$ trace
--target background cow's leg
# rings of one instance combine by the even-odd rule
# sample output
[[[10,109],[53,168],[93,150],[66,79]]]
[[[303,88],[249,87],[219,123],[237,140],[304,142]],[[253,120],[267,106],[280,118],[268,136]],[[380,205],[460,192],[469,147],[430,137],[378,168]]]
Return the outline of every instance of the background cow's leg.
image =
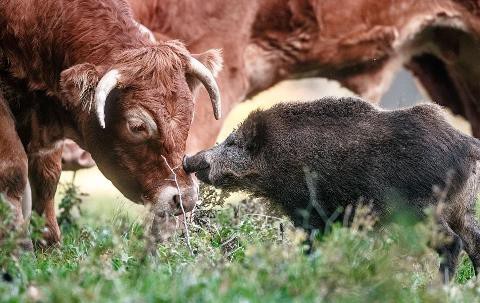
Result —
[[[45,216],[47,230],[43,235],[48,245],[50,245],[60,242],[60,229],[57,222],[54,204],[54,198],[61,172],[61,159],[63,146],[60,145],[51,150],[42,151],[29,155],[29,177],[31,185],[33,201],[33,209],[39,214]]]
[[[15,213],[15,224],[14,228],[24,228],[24,219],[22,213],[22,207],[21,202],[27,182],[27,157],[25,151],[15,128],[15,123],[8,107],[0,92],[0,128],[2,131],[0,138],[0,192],[11,206]],[[25,245],[29,246],[30,241]]]

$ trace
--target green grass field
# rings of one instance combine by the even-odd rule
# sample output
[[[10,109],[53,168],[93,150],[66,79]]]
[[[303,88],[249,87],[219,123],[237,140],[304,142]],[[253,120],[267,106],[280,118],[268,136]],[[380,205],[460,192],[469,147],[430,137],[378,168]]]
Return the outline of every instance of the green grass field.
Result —
[[[2,278],[0,285],[0,302],[480,302],[480,283],[474,282],[472,265],[465,257],[453,282],[446,286],[442,284],[438,272],[439,257],[426,244],[439,238],[430,220],[412,225],[395,223],[380,231],[372,229],[373,221],[367,215],[357,214],[351,229],[338,224],[331,227],[327,234],[314,240],[314,252],[305,254],[304,233],[293,228],[289,220],[269,210],[264,201],[245,199],[235,203],[227,203],[219,207],[202,207],[197,213],[196,219],[189,224],[191,251],[182,232],[178,233],[165,243],[153,244],[144,228],[143,219],[118,210],[107,216],[99,216],[97,212],[85,211],[81,217],[72,216],[62,225],[63,245],[45,251],[37,250],[36,254],[20,254],[15,244],[18,239],[12,232],[0,243]],[[36,218],[32,235],[38,238],[40,224]],[[0,228],[0,234],[10,230],[4,221]],[[3,203],[0,210],[3,219],[8,210]],[[210,191],[204,201],[215,199]]]

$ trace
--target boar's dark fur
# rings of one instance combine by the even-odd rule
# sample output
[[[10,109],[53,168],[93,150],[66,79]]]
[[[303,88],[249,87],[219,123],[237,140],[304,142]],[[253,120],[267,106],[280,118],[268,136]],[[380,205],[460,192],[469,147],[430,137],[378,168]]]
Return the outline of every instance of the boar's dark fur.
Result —
[[[372,204],[372,208],[382,221],[400,209],[409,211],[419,217],[423,216],[424,208],[445,202],[437,217],[442,230],[451,237],[452,241],[437,249],[444,257],[441,268],[446,278],[452,277],[456,266],[458,255],[463,245],[472,260],[476,270],[480,268],[480,230],[475,219],[475,204],[478,180],[477,161],[480,157],[480,145],[477,139],[464,135],[448,124],[443,117],[439,107],[431,104],[424,104],[405,109],[390,111],[380,109],[357,98],[325,98],[311,103],[281,104],[268,110],[253,112],[223,143],[185,159],[184,166],[187,171],[194,172],[200,180],[222,188],[237,190],[246,190],[255,195],[266,197],[279,204],[291,217],[296,225],[309,229],[316,228],[322,229],[327,219],[349,205],[357,206],[361,201]],[[307,221],[302,210],[309,210]]]

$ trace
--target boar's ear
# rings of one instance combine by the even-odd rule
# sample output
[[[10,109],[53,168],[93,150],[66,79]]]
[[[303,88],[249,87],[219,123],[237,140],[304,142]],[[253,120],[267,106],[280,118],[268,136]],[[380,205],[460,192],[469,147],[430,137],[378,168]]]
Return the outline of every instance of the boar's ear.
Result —
[[[100,79],[99,74],[95,65],[88,63],[85,63],[76,65],[65,70],[61,73],[60,86],[63,97],[64,97],[62,101],[67,108],[77,108],[80,104],[84,110],[95,109],[94,99],[96,87]]]
[[[241,128],[243,129],[243,137],[246,143],[246,148],[253,154],[258,153],[266,140],[267,128],[267,124],[264,116],[261,111],[255,111],[250,114],[243,124]]]
[[[223,62],[222,53],[220,49],[212,49],[200,54],[192,54],[192,56],[205,66],[212,73],[214,77],[217,77],[223,66]],[[190,74],[186,74],[187,82],[192,93],[194,94],[201,83],[197,78]]]

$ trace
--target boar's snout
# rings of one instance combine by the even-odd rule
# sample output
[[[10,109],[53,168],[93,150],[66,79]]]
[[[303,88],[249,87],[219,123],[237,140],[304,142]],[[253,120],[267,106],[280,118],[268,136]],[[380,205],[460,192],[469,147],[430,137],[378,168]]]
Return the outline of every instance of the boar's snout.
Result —
[[[188,173],[193,173],[206,170],[210,167],[210,165],[207,160],[205,152],[200,152],[193,156],[185,156],[183,160],[183,164],[184,170]]]

